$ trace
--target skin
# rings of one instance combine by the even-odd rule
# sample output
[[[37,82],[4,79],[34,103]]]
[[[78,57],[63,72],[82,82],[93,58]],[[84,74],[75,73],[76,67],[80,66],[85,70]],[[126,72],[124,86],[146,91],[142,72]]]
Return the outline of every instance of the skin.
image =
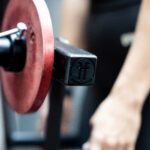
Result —
[[[78,47],[84,48],[86,47],[83,40],[84,39],[83,32],[85,26],[85,22],[88,15],[89,5],[90,5],[89,0],[63,0],[62,8],[61,13],[62,11],[61,20],[61,26],[60,35],[65,38],[69,40],[70,43]]]
[[[91,135],[88,142],[83,146],[83,149],[98,150],[135,150],[135,142],[136,142],[141,123],[141,111],[145,100],[150,90],[150,16],[149,18],[150,10],[150,0],[143,0],[137,24],[136,29],[134,40],[122,69],[109,95],[104,101],[98,108],[92,118],[90,122],[93,128]],[[88,12],[89,4],[89,0],[80,0],[77,4],[77,0],[64,0],[63,11],[62,17],[63,19],[61,35],[68,39],[75,45],[84,48],[82,33]],[[73,21],[77,19],[76,23]],[[83,3],[84,5],[80,4]]]

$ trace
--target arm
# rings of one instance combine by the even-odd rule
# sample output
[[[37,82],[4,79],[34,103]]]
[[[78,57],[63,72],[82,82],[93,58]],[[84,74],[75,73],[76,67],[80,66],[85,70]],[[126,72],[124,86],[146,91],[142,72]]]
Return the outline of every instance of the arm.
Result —
[[[71,44],[73,44],[78,47],[83,48],[84,48],[83,33],[85,25],[86,17],[88,16],[89,6],[89,0],[63,0],[62,9],[61,24],[61,28],[60,35],[65,38],[69,40]]]
[[[113,88],[111,94],[116,94],[119,92],[123,96],[128,95],[129,99],[124,103],[129,103],[129,105],[136,104],[133,106],[137,106],[137,109],[141,109],[145,100],[145,99],[148,94],[150,90],[150,17],[149,19],[150,11],[150,0],[144,0],[141,9],[136,30],[135,37],[134,41],[127,58],[122,69],[118,78],[115,83]]]
[[[105,149],[110,150],[114,149],[125,150],[134,150],[134,148],[140,126],[141,120],[141,111],[145,100],[150,90],[150,16],[149,18],[150,12],[150,0],[143,0],[139,17],[136,29],[135,39],[128,55],[120,73],[110,93],[99,108],[97,110],[94,116],[92,117],[91,122],[93,128],[89,142],[85,145],[85,149],[87,147],[91,150],[98,150]]]

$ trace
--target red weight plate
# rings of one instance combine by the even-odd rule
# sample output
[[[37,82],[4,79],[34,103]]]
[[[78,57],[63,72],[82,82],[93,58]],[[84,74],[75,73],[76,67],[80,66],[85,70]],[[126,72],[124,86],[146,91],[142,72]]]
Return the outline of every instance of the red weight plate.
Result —
[[[40,107],[44,100],[48,92],[49,87],[51,83],[52,76],[52,72],[54,57],[54,40],[52,27],[51,20],[48,9],[44,0],[11,0],[6,10],[4,17],[2,30],[4,31],[12,28],[16,27],[17,23],[22,22],[26,24],[28,28],[25,34],[27,43],[27,55],[25,67],[22,72],[16,73],[7,72],[1,69],[1,74],[2,84],[6,98],[11,107],[18,113],[27,113],[36,111]]]

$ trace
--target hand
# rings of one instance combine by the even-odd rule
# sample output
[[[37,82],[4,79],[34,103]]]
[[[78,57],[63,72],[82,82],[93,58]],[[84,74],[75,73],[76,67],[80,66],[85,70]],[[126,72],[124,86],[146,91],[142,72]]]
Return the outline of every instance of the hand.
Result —
[[[94,116],[92,117],[91,122],[93,128],[90,139],[89,140],[83,147],[83,149],[88,150],[134,150],[134,148],[141,122],[141,117],[140,110],[138,111],[134,109],[125,103],[123,103],[124,100],[114,97],[110,96],[105,100],[104,101],[98,109]]]

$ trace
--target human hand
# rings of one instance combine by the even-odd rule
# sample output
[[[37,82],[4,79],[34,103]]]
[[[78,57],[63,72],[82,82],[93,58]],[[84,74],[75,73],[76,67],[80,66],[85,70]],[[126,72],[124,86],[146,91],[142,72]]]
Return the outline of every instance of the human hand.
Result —
[[[89,140],[83,147],[84,150],[134,150],[134,148],[141,122],[141,114],[140,110],[135,109],[125,103],[124,104],[124,100],[111,96],[109,96],[101,105],[97,110],[91,120],[91,124],[93,128],[90,139]]]

